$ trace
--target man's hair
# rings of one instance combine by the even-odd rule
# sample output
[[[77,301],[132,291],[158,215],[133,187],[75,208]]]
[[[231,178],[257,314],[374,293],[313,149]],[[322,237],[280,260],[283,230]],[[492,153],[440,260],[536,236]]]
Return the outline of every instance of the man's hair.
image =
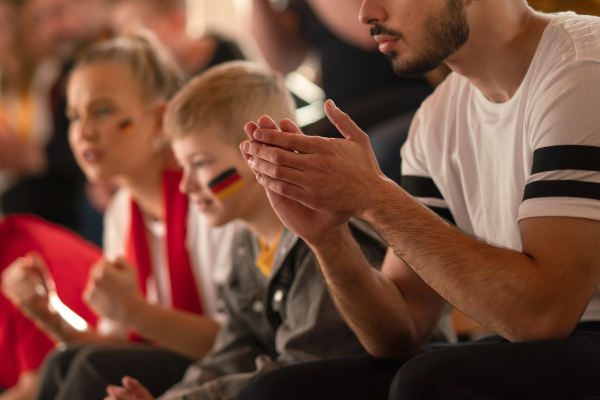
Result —
[[[104,63],[117,63],[129,68],[135,78],[139,81],[150,101],[159,100],[169,100],[179,89],[185,80],[185,76],[181,69],[171,55],[167,52],[154,35],[149,31],[141,28],[137,28],[119,37],[101,42],[91,46],[82,52],[77,59],[73,70],[86,66]]]
[[[165,114],[164,125],[166,136],[171,140],[176,139],[207,128],[214,128],[223,140],[236,145],[247,139],[243,126],[250,121],[256,121],[261,115],[269,115],[277,122],[285,118],[294,121],[295,107],[293,99],[280,75],[255,63],[240,61],[234,61],[215,66],[195,78],[180,91],[171,101]]]

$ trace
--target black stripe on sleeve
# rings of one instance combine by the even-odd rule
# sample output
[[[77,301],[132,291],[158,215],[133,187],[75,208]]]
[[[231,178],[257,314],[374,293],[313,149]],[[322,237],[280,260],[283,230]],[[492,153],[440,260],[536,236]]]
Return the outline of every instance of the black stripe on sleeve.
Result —
[[[600,171],[600,147],[572,145],[567,145],[563,146],[554,146],[542,148],[535,150],[533,156],[532,174],[560,170]]]
[[[417,176],[403,175],[401,178],[401,187],[412,196],[417,197],[435,198],[443,200],[443,196],[431,178],[426,178]]]
[[[430,209],[434,212],[439,216],[443,218],[449,222],[455,225],[455,221],[452,214],[449,209],[437,207],[427,206]]]
[[[598,183],[567,180],[556,180],[552,181],[538,181],[527,184],[525,188],[523,201],[530,199],[553,197],[569,197],[591,199],[596,200],[600,200],[600,184]]]

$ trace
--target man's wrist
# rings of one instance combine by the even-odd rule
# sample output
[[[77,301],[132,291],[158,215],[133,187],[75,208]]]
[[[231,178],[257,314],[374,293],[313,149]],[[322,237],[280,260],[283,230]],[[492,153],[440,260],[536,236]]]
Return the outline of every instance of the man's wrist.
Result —
[[[326,252],[332,249],[336,249],[342,243],[343,243],[349,239],[352,239],[352,235],[349,228],[348,222],[331,229],[327,232],[324,232],[318,240],[308,243],[307,243],[313,252],[318,255]]]
[[[368,223],[372,226],[379,219],[378,216],[390,209],[390,204],[389,200],[400,194],[403,190],[392,180],[382,175],[382,178],[375,181],[366,190],[367,194],[362,206],[356,213],[355,217]]]

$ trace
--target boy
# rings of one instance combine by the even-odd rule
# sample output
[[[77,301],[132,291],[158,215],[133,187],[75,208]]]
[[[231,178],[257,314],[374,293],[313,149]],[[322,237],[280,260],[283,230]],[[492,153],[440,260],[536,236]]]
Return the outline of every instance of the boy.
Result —
[[[183,381],[162,395],[164,399],[231,399],[255,377],[281,366],[313,360],[366,354],[362,346],[338,313],[323,281],[314,257],[304,242],[285,228],[270,205],[266,192],[257,181],[239,151],[238,145],[247,138],[242,128],[246,122],[267,112],[279,119],[294,117],[294,103],[281,78],[251,63],[235,62],[215,67],[192,81],[172,100],[165,116],[165,130],[171,139],[174,152],[184,171],[180,187],[199,208],[211,226],[220,226],[235,219],[241,219],[249,227],[234,238],[231,274],[224,289],[225,312],[228,322],[223,326],[209,355],[189,368]],[[381,264],[386,248],[378,237],[365,225],[355,222],[353,231],[371,265],[377,267]],[[153,397],[136,381],[127,377],[123,381],[126,388],[108,386],[109,399],[149,399]]]

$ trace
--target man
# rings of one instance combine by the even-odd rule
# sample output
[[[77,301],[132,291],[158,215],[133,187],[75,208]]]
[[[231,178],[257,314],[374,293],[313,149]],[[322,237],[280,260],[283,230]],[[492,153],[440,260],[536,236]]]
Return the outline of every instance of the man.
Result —
[[[416,110],[433,89],[449,72],[446,66],[426,75],[426,79],[404,79],[395,75],[385,57],[378,52],[376,43],[371,38],[368,27],[360,23],[356,18],[363,0],[292,0],[284,10],[275,9],[275,3],[268,0],[253,0],[252,15],[252,32],[267,63],[274,69],[284,74],[294,71],[312,54],[318,54],[321,81],[325,96],[338,104],[369,135],[374,153],[383,172],[392,179],[399,182],[401,161],[398,150],[405,141],[412,118]],[[339,137],[339,133],[323,115],[321,119],[302,128],[305,134],[328,137]]]
[[[395,399],[503,398],[518,399],[589,398],[600,394],[599,312],[600,245],[600,126],[595,117],[600,104],[599,19],[571,14],[548,15],[534,12],[524,0],[364,0],[360,15],[399,75],[418,75],[446,62],[454,72],[419,109],[402,152],[403,191],[381,175],[365,135],[331,101],[325,106],[329,117],[346,139],[342,141],[303,136],[289,123],[282,123],[281,130],[268,129],[267,117],[245,127],[252,140],[240,146],[259,180],[270,192],[270,199],[283,222],[307,242],[316,255],[337,304],[371,355],[406,359],[422,351],[443,306],[443,299],[499,335],[495,343],[468,345],[427,352],[406,364],[396,375],[389,397]],[[349,216],[361,217],[378,230],[391,248],[381,273],[369,271],[345,225]],[[300,389],[284,376],[290,394],[297,389],[314,398],[307,380],[320,380],[316,374],[303,380]],[[264,377],[246,396],[277,381],[278,376]],[[455,222],[456,227],[436,215],[432,210]],[[273,397],[291,399],[284,390]],[[415,285],[415,274],[422,282]]]

